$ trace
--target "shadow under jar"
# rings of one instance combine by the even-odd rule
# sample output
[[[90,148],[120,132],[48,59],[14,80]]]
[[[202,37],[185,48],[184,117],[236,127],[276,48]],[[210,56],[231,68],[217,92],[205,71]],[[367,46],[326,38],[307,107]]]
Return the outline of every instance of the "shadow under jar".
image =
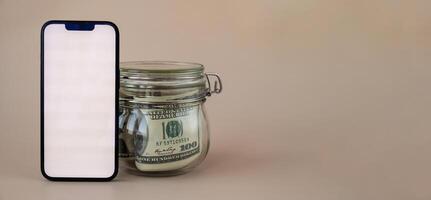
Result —
[[[120,69],[120,99],[119,140],[121,164],[134,174],[153,176],[166,176],[182,174],[191,170],[205,159],[209,146],[209,131],[204,106],[207,97],[214,93],[220,93],[222,89],[221,80],[217,74],[205,73],[203,65],[195,63],[164,61],[139,61],[137,62],[122,62]]]

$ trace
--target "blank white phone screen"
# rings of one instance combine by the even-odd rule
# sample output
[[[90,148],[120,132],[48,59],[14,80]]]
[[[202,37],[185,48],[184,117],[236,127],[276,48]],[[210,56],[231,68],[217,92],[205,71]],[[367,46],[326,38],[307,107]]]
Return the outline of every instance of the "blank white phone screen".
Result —
[[[64,177],[103,178],[112,176],[115,169],[115,121],[116,115],[115,111],[116,45],[116,33],[113,27],[109,25],[95,25],[94,30],[89,31],[67,30],[64,24],[49,24],[44,31],[44,123],[44,170],[47,175],[53,177]]]

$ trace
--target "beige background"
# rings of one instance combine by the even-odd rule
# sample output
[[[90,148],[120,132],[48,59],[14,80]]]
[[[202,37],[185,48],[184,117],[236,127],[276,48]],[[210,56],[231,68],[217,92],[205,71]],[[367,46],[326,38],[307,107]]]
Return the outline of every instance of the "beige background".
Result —
[[[362,200],[431,199],[431,96],[430,92],[431,76],[431,2],[424,0],[324,0],[277,0],[157,1],[39,1],[0,0],[0,112],[0,199],[151,199],[241,199]],[[113,183],[82,183],[50,182],[41,177],[39,170],[39,71],[40,26],[49,19],[111,20],[119,26],[121,37],[121,60],[163,59],[200,62],[206,65],[208,71],[222,74],[225,89],[221,95],[211,97],[207,104],[212,130],[212,146],[206,161],[194,171],[185,175],[167,178],[145,178],[121,173]]]

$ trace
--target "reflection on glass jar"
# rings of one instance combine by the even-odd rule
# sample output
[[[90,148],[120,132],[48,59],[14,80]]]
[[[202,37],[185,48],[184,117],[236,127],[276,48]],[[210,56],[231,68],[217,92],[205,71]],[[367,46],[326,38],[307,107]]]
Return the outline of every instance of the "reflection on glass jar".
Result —
[[[221,81],[217,74],[204,73],[204,68],[201,64],[191,63],[159,61],[146,61],[142,62],[129,62],[121,63],[120,78],[120,105],[121,109],[120,118],[120,153],[123,163],[130,171],[140,174],[158,176],[182,174],[193,168],[203,161],[208,151],[209,145],[209,133],[204,104],[207,97],[214,93],[220,93],[222,88]]]

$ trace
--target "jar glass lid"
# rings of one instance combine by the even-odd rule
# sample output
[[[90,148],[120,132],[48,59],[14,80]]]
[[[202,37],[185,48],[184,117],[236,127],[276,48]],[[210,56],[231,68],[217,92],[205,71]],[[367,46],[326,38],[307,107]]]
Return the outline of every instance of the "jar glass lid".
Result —
[[[122,62],[121,65],[121,71],[125,73],[129,72],[158,73],[188,73],[186,72],[193,73],[201,73],[204,71],[204,67],[202,64],[196,63],[187,62],[167,61],[133,61],[131,62]]]
[[[210,94],[207,76],[204,72],[204,66],[200,64],[196,63],[169,61],[135,61],[131,62],[122,62],[120,68],[120,79],[121,93],[135,99],[139,98],[139,101],[152,101],[157,102],[179,100],[198,100],[204,98]]]

